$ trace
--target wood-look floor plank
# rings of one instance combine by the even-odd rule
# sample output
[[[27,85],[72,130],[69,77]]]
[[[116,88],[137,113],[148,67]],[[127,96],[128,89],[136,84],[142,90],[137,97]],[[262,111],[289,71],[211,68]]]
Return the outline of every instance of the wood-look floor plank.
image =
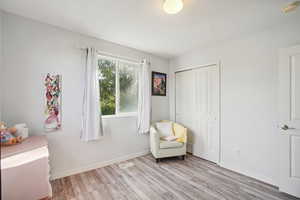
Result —
[[[193,177],[190,183],[196,186],[198,185],[204,187],[202,188],[206,188],[205,191],[216,195],[220,195],[226,198],[226,197],[233,200],[236,199],[240,199],[239,196],[239,189],[235,182],[227,182],[222,180],[217,177],[213,176],[209,173],[208,172],[204,173],[203,173],[196,168],[191,168],[181,164],[177,164],[173,166],[176,169],[172,170],[171,170],[169,165],[162,166],[168,169],[172,172],[173,172],[175,176],[177,175],[179,179],[184,179],[182,180],[188,181],[189,177]]]
[[[123,162],[121,164],[130,164],[128,168],[124,167],[120,168],[119,164],[115,164],[75,175],[51,181],[53,192],[52,200],[297,200],[298,198],[279,192],[278,188],[260,181],[237,173],[220,167],[215,164],[188,154],[185,161],[174,158],[175,159],[165,159],[161,163],[156,163],[154,158],[150,155],[140,157]]]
[[[151,176],[145,176],[149,179],[152,180],[154,186],[155,184],[157,187],[162,189],[166,191],[166,194],[171,194],[172,192],[172,199],[189,199],[188,196],[184,195],[178,188],[174,189],[171,187],[169,187],[173,184],[167,181],[169,180],[165,180],[165,178],[164,176],[160,176],[160,174],[152,173]],[[148,175],[151,172],[147,172]]]
[[[144,168],[149,168],[146,170],[152,170],[152,173],[156,173],[156,171],[157,171],[164,175],[167,179],[171,181],[169,185],[174,188],[178,188],[179,187],[186,195],[191,197],[193,199],[222,199],[222,197],[217,198],[216,196],[209,192],[204,191],[208,188],[203,187],[200,185],[194,185],[189,179],[193,178],[192,177],[192,176],[189,177],[184,180],[181,176],[176,173],[173,173],[174,167],[171,171],[167,170],[163,167],[163,163],[160,163],[160,165],[156,165],[158,164],[152,162],[148,162],[146,159],[140,158],[143,161],[139,162],[139,159],[136,159],[137,164],[142,166],[142,170]]]
[[[121,174],[124,181],[132,190],[138,197],[138,199],[147,200],[151,200],[151,198],[146,195],[148,194],[145,194],[145,191],[141,190],[140,186],[134,178],[129,174],[124,171],[124,168],[121,172],[120,169],[116,166],[114,166],[114,169],[117,171],[115,172]]]

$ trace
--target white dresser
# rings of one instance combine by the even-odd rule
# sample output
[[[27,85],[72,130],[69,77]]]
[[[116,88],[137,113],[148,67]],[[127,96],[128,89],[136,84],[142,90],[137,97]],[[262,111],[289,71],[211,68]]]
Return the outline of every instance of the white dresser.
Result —
[[[23,141],[21,144],[13,145],[14,146],[1,147],[1,200],[33,200],[44,199],[52,196],[52,192],[50,183],[49,178],[49,156],[48,145],[47,140],[45,136],[32,136]]]

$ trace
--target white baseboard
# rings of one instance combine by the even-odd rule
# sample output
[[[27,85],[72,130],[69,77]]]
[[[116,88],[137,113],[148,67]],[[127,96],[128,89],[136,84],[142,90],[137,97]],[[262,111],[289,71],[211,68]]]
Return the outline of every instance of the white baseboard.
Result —
[[[103,167],[120,162],[135,158],[141,156],[146,155],[150,153],[150,150],[144,150],[146,151],[131,154],[120,157],[106,161],[95,163],[85,166],[78,168],[67,170],[51,174],[51,175],[50,179],[53,180],[60,178],[66,177],[72,175],[88,171],[99,168]]]
[[[254,173],[251,171],[246,169],[242,169],[231,165],[229,165],[223,162],[220,162],[219,165],[224,168],[241,174],[247,176],[261,181],[274,186],[278,187],[278,182],[275,180],[269,177],[267,177],[261,174]]]
[[[254,173],[251,171],[246,169],[242,169],[239,167],[220,161],[222,162],[216,163],[220,166],[224,168],[241,174],[256,179],[274,186],[278,187],[279,184],[278,181],[277,181],[272,178],[265,176],[261,174]],[[193,154],[192,150],[193,148],[193,144],[191,143],[187,143],[187,152],[188,152]]]
[[[150,150],[144,150],[146,151],[130,154],[120,157],[106,161],[95,163],[85,166],[78,168],[63,171],[51,174],[51,178],[49,179],[53,180],[64,177],[84,172],[103,167],[120,162],[135,158],[141,156],[146,155],[150,153]],[[271,179],[271,178],[256,174],[253,173],[247,170],[234,167],[223,162],[222,162],[218,164],[222,167],[236,172],[259,180],[270,184],[275,186],[279,186],[278,185],[277,181]]]

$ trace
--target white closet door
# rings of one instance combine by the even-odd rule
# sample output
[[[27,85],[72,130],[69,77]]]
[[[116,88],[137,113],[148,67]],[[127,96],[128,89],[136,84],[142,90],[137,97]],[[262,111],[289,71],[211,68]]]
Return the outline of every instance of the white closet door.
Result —
[[[219,162],[219,148],[220,144],[219,125],[219,99],[220,101],[219,92],[219,66],[210,66],[176,73],[176,121],[182,124],[188,128],[188,143],[192,144],[192,154],[217,163]]]
[[[195,119],[194,115],[195,111],[195,76],[194,72],[190,70],[191,71],[187,71],[176,73],[176,122],[177,122],[183,125],[188,128],[188,141],[192,141],[192,137],[195,125]]]
[[[200,68],[195,71],[196,79],[195,77],[196,87],[196,97],[195,114],[196,124],[194,138],[193,151],[194,155],[198,156],[205,159],[218,163],[219,161],[219,148],[220,144],[219,131],[219,69],[217,66],[209,66],[211,67]]]

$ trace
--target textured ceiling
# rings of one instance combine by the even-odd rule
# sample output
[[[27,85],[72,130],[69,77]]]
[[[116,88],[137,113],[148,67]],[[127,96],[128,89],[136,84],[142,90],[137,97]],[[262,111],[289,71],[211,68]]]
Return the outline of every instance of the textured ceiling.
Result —
[[[168,15],[162,11],[162,6],[163,0],[0,0],[0,7],[2,10],[77,32],[106,40],[148,52],[168,58],[180,55],[198,46],[202,46],[247,34],[261,30],[267,27],[286,22],[291,19],[300,18],[300,13],[299,8],[296,12],[285,14],[281,13],[281,8],[291,1],[284,0],[184,0],[184,9],[178,15]]]

